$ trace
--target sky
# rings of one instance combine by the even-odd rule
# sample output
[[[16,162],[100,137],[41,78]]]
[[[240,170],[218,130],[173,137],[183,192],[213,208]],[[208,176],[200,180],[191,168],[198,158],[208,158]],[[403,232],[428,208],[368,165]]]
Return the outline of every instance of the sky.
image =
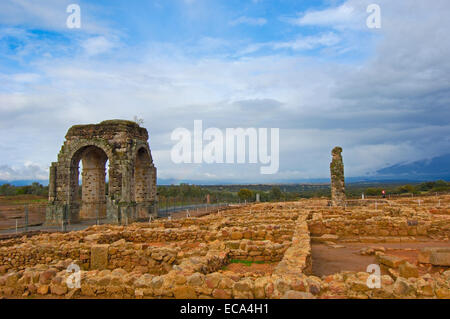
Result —
[[[301,1],[275,0],[169,0],[139,1],[101,0],[95,1],[67,0],[1,0],[0,5],[0,180],[47,179],[50,163],[56,161],[66,133],[71,125],[97,123],[107,119],[142,119],[149,133],[149,142],[159,179],[260,183],[325,178],[329,176],[330,150],[337,145],[342,147],[346,176],[368,176],[386,166],[426,159],[449,153],[450,139],[450,36],[449,0],[346,0]],[[175,143],[170,134],[177,128],[193,129],[194,120],[203,120],[203,128],[280,128],[279,171],[271,175],[260,175],[260,164],[175,164],[169,155]],[[75,2],[81,9],[81,28],[68,28],[66,7]],[[381,28],[367,28],[366,19],[371,14],[366,11],[369,4],[377,4],[381,10]]]

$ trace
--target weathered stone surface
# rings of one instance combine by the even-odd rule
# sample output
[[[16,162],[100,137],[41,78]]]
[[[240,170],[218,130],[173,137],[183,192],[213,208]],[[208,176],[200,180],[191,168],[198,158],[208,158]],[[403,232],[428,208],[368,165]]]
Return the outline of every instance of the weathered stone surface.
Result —
[[[450,248],[446,247],[426,247],[428,248],[423,248],[419,253],[418,257],[418,261],[421,263],[426,263],[438,266],[450,266]]]
[[[154,206],[156,199],[156,169],[153,162],[148,142],[148,133],[146,129],[131,121],[119,120],[108,120],[98,124],[82,125],[75,125],[68,130],[65,141],[58,156],[58,161],[51,164],[49,178],[49,203],[46,215],[46,224],[60,224],[64,220],[76,222],[83,219],[106,218],[115,223],[128,223],[134,221],[138,217],[148,217],[148,213],[155,215]],[[105,164],[109,159],[109,183],[108,194],[105,196]],[[81,199],[78,190],[79,161],[83,163]]]
[[[403,259],[395,256],[379,254],[377,257],[378,262],[382,264],[392,268],[396,268],[400,266],[401,264],[407,262]]]
[[[288,290],[281,298],[282,299],[316,299],[316,298],[313,294],[306,292],[301,292],[292,290]]]
[[[398,266],[400,276],[406,278],[414,277],[418,277],[419,275],[418,268],[408,262],[407,262],[400,264],[399,267]]]
[[[345,189],[344,172],[344,167],[341,152],[342,154],[342,147],[335,147],[332,151],[332,162],[330,163],[331,183],[331,202],[332,206],[344,206],[346,201]]]
[[[174,289],[173,292],[176,299],[193,299],[197,298],[197,296],[194,288],[187,286],[179,286]]]
[[[450,266],[450,248],[446,248],[444,249],[437,249],[431,252],[430,258],[430,262],[432,265],[441,266]]]
[[[109,245],[103,244],[101,245],[96,245],[92,246],[91,251],[91,258],[90,263],[91,269],[106,269],[108,265],[108,251]]]
[[[50,287],[51,293],[57,295],[57,296],[61,296],[67,293],[68,289],[66,285],[64,284],[51,284]]]
[[[53,278],[56,274],[56,271],[54,270],[47,270],[43,272],[42,272],[39,277],[39,283],[42,284],[49,284]]]
[[[48,294],[49,290],[49,285],[40,285],[37,289],[37,293],[41,295],[45,295]]]
[[[400,297],[402,296],[406,296],[410,294],[414,291],[413,287],[408,281],[403,278],[399,277],[395,282],[394,284],[393,291],[395,295]]]

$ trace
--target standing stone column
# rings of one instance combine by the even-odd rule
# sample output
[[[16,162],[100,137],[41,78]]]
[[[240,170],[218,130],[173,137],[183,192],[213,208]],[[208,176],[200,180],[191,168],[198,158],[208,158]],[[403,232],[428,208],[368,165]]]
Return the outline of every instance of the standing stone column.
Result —
[[[330,163],[331,185],[331,206],[344,206],[346,201],[345,189],[344,174],[344,167],[341,153],[343,149],[340,147],[336,147],[331,151],[332,157],[332,162]]]

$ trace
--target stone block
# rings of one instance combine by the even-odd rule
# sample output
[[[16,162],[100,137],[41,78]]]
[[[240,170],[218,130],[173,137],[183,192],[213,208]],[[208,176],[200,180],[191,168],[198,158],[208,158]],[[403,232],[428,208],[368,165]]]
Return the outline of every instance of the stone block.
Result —
[[[106,269],[108,265],[108,253],[109,245],[105,244],[101,244],[99,245],[93,245],[91,249],[90,264],[90,268],[93,269],[97,269],[99,270]]]

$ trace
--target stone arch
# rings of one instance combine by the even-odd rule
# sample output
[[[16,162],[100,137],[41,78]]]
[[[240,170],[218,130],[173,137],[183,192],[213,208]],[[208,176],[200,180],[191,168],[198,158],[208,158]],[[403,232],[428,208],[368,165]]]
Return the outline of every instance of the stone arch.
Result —
[[[148,143],[148,133],[146,129],[131,121],[119,120],[108,120],[98,124],[78,125],[73,126],[68,130],[65,141],[58,156],[58,161],[52,163],[50,168],[49,187],[49,203],[46,220],[48,224],[60,223],[65,211],[69,206],[70,221],[74,222],[97,215],[96,210],[88,209],[86,204],[100,202],[102,206],[100,216],[106,215],[110,222],[120,223],[122,216],[129,222],[137,217],[136,210],[137,203],[135,193],[138,189],[138,201],[147,213],[155,214],[156,188],[156,172]],[[82,190],[83,198],[78,197],[79,162],[82,161],[85,172],[82,175]],[[105,163],[109,159],[109,187],[108,194],[104,196]],[[134,175],[138,175],[138,187],[136,185]],[[106,208],[102,205],[106,200]]]

